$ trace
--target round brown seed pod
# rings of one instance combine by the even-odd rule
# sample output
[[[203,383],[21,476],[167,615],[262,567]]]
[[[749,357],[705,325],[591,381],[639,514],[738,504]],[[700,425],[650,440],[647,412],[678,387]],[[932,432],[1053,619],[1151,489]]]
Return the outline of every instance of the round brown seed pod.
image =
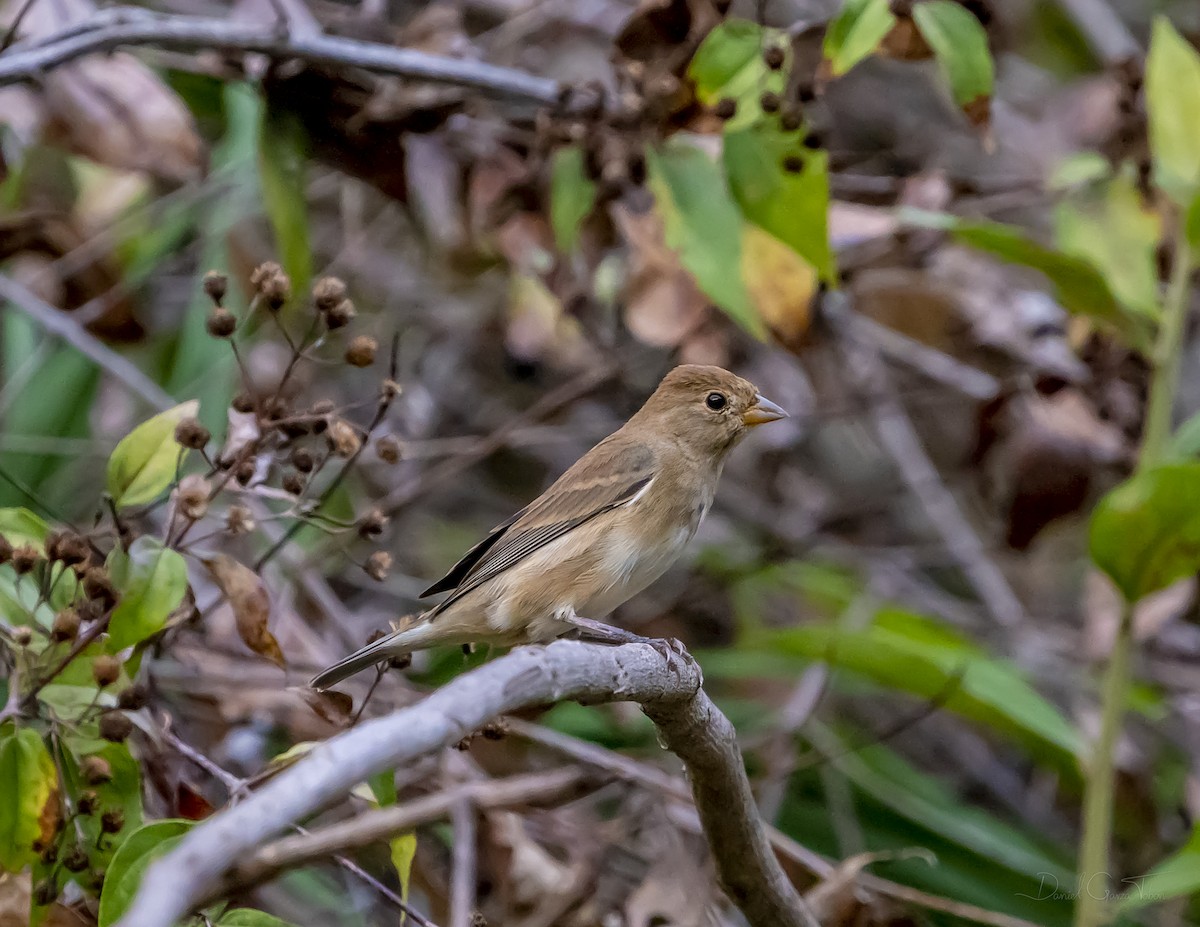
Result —
[[[121,692],[118,698],[118,707],[124,710],[137,710],[145,706],[149,699],[149,695],[145,687],[140,684],[135,684]]]
[[[328,276],[319,279],[314,285],[313,290],[314,302],[318,311],[325,313],[329,312],[347,297],[347,289],[345,284],[340,278]]]
[[[51,631],[51,639],[55,642],[60,643],[74,640],[78,634],[81,622],[78,612],[72,608],[65,608],[55,616]]]
[[[375,551],[367,560],[363,567],[368,576],[377,581],[381,581],[385,580],[392,565],[392,559],[390,554],[385,551]]]
[[[207,444],[211,437],[210,431],[197,418],[189,417],[181,420],[175,428],[174,435],[176,442],[183,447],[195,450],[202,450]]]
[[[766,47],[763,52],[763,60],[769,69],[774,70],[779,70],[785,62],[785,52],[783,48],[776,45]]]
[[[203,277],[203,289],[207,296],[212,300],[215,305],[220,306],[227,292],[228,280],[225,274],[210,269]]]
[[[83,758],[80,765],[82,775],[87,784],[98,785],[111,781],[112,775],[111,766],[105,758],[97,755],[90,755]]]
[[[356,316],[356,311],[352,301],[348,299],[343,299],[324,313],[325,323],[330,330],[335,330],[347,326]]]
[[[386,529],[389,519],[379,508],[370,511],[360,519],[357,526],[359,534],[365,538],[378,537]]]
[[[120,661],[108,654],[102,654],[95,658],[92,665],[92,677],[98,687],[104,688],[110,685],[119,678],[121,666]]]
[[[305,491],[306,483],[302,475],[294,471],[285,474],[282,479],[281,485],[285,492],[295,495],[300,495]]]
[[[358,367],[368,367],[374,362],[378,348],[378,342],[370,336],[356,336],[348,345],[345,354],[345,359],[348,364]]]
[[[215,307],[206,318],[206,330],[213,338],[228,338],[235,332],[237,324],[235,316],[225,308]]]
[[[715,106],[713,112],[718,118],[726,121],[731,119],[736,115],[737,109],[737,101],[730,97],[726,97],[719,100]]]
[[[99,721],[99,733],[102,738],[111,742],[122,742],[132,733],[133,723],[123,711],[113,710],[102,715]]]
[[[403,450],[402,443],[395,437],[390,435],[386,435],[379,438],[376,442],[375,446],[376,452],[380,459],[389,464],[395,464],[401,459]]]
[[[765,113],[771,114],[779,111],[781,104],[781,100],[778,94],[772,91],[766,91],[760,97],[759,101],[761,110]]]
[[[101,817],[101,829],[103,833],[112,834],[118,833],[123,829],[125,822],[123,811],[118,808],[111,808],[103,813]]]
[[[19,575],[25,574],[33,570],[40,558],[40,551],[32,545],[22,545],[14,549],[11,560],[14,571]]]
[[[4,535],[0,534],[0,565],[4,564],[10,561],[12,557],[14,549],[12,544]]]

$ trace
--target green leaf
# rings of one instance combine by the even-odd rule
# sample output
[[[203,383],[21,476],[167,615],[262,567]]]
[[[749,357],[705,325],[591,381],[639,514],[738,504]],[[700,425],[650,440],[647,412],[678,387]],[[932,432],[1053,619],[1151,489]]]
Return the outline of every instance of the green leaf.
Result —
[[[843,75],[863,59],[875,52],[896,23],[896,19],[890,10],[888,0],[847,0],[838,15],[829,25],[826,32],[823,49],[824,57],[829,64],[831,74],[835,77]]]
[[[390,842],[390,853],[392,862],[396,870],[401,887],[401,896],[407,900],[411,875],[411,870],[417,847],[417,836],[415,832],[410,832],[393,838]]]
[[[367,781],[376,803],[381,806],[385,806],[395,804],[397,800],[397,792],[395,782],[395,772],[391,768],[375,774]]]
[[[1126,307],[1150,319],[1157,319],[1159,312],[1159,284],[1156,252],[1161,235],[1161,223],[1157,214],[1146,207],[1137,188],[1127,175],[1119,175],[1081,189],[1062,201],[1055,212],[1056,238],[1062,251],[1083,258],[1102,272],[1113,294]]]
[[[259,143],[259,159],[260,179],[266,212],[272,227],[281,264],[291,279],[293,294],[307,294],[312,275],[312,265],[307,208],[306,161],[307,155],[307,137],[299,118],[292,114],[278,112],[274,107],[263,107]]]
[[[1079,734],[1057,709],[1032,689],[1010,663],[989,657],[964,638],[929,619],[895,608],[884,608],[877,615],[872,625],[860,631],[847,630],[829,622],[752,635],[749,639],[758,649],[777,651],[842,666],[890,688],[926,699],[940,698],[947,709],[1014,738],[1067,773],[1077,772],[1077,758],[1081,745]]]
[[[592,211],[595,205],[596,185],[585,176],[583,153],[578,145],[557,150],[552,163],[550,218],[558,249],[566,254],[573,251],[577,243],[582,222]]]
[[[1119,907],[1123,911],[1130,911],[1173,898],[1200,893],[1200,826],[1196,826],[1187,843],[1178,851],[1162,861],[1142,877],[1125,879]]]
[[[1200,190],[1200,104],[1200,55],[1179,34],[1165,16],[1155,16],[1145,74],[1145,88],[1149,137],[1156,184],[1182,207],[1187,208]]]
[[[192,822],[180,819],[166,819],[145,824],[130,835],[114,855],[107,871],[100,900],[98,923],[99,927],[109,927],[121,918],[128,909],[137,891],[143,875],[152,862],[174,848],[192,826]]]
[[[39,586],[28,578],[20,583],[10,567],[0,568],[0,618],[12,625],[31,625],[35,622],[48,630],[52,625],[55,615],[53,609],[45,602],[40,594]]]
[[[956,240],[1009,262],[1029,267],[1041,272],[1053,286],[1057,300],[1070,312],[1090,317],[1119,331],[1136,347],[1146,347],[1150,342],[1145,322],[1129,315],[1114,295],[1102,273],[1088,260],[1049,248],[1033,240],[1017,227],[983,221],[962,220],[953,216],[903,208],[899,213],[902,220],[911,224],[947,230]]]
[[[1071,870],[1049,855],[1034,840],[985,811],[959,802],[944,784],[914,768],[891,749],[877,745],[847,754],[844,743],[830,736],[821,725],[812,725],[810,733],[819,749],[835,757],[832,762],[851,782],[894,812],[975,853],[990,863],[1024,876],[1044,873],[1065,886],[1075,883]]]
[[[39,734],[27,727],[13,733],[11,729],[0,735],[0,795],[5,796],[0,802],[0,869],[14,874],[38,857],[33,848],[35,842],[53,835],[57,804],[57,776],[54,763]]]
[[[960,4],[946,0],[929,0],[913,5],[913,18],[924,39],[932,49],[951,90],[955,102],[964,109],[979,101],[989,99],[993,93],[994,67],[988,47],[987,34],[978,19]]]
[[[1177,428],[1170,440],[1164,453],[1165,459],[1173,461],[1180,461],[1200,456],[1200,412],[1189,418]]]
[[[239,908],[225,913],[217,922],[218,927],[294,927],[291,923],[264,912],[253,909]]]
[[[670,142],[660,150],[648,152],[649,182],[662,218],[667,245],[678,253],[682,264],[695,278],[701,290],[732,318],[752,334],[760,338],[765,335],[765,327],[754,308],[741,275],[742,215],[730,195],[719,168],[708,156],[695,147],[681,142]]]
[[[155,539],[144,535],[133,542],[127,552],[116,548],[110,556],[108,566],[112,580],[121,596],[109,622],[107,647],[111,653],[145,640],[163,628],[169,615],[182,601],[187,588],[186,564],[180,554],[164,547]]]
[[[81,816],[75,821],[91,850],[92,859],[96,864],[107,865],[109,859],[143,823],[140,768],[125,744],[94,740],[79,736],[73,736],[65,740],[62,771],[69,792],[76,795],[86,789],[96,792],[100,806],[106,809],[119,809],[124,816],[125,827],[116,834],[102,836],[102,823],[99,815]],[[84,781],[79,765],[84,756],[97,756],[108,764],[112,776],[107,782],[91,783]]]
[[[1108,493],[1095,508],[1091,520],[1089,541],[1091,557],[1098,567],[1110,576],[1127,601],[1132,603],[1200,569],[1200,463],[1177,463],[1156,467],[1140,472]]]
[[[735,116],[726,123],[726,129],[739,129],[759,119],[758,99],[766,91],[783,94],[791,61],[791,46],[782,30],[763,27],[747,20],[728,19],[714,28],[705,38],[689,63],[687,74],[694,87],[697,100],[710,107],[725,97],[735,100],[739,105]],[[783,66],[775,71],[768,68],[763,59],[763,50],[770,46],[781,47],[785,53]]]
[[[762,121],[743,131],[727,131],[724,138],[723,161],[730,189],[746,218],[788,245],[818,270],[819,277],[830,284],[836,280],[836,268],[828,237],[827,220],[829,201],[828,159],[826,151],[803,151],[804,168],[799,174],[786,171],[781,167],[785,156],[797,153],[796,133],[785,133],[773,122]]]
[[[6,538],[12,546],[31,545],[41,548],[50,529],[47,523],[37,515],[24,508],[0,508],[0,535]]]
[[[180,448],[174,440],[174,429],[183,418],[194,417],[198,410],[198,401],[190,400],[156,415],[136,427],[118,443],[108,461],[107,476],[107,488],[118,508],[142,504],[153,500],[165,490],[175,477]]]

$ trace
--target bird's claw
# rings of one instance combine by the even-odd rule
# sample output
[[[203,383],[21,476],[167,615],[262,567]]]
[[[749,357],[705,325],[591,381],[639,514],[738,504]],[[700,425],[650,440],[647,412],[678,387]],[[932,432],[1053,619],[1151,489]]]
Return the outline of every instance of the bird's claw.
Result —
[[[680,673],[680,659],[692,665],[696,665],[695,660],[686,649],[682,642],[674,638],[663,638],[661,639],[653,639],[648,642],[653,649],[663,657],[668,669],[678,677]]]

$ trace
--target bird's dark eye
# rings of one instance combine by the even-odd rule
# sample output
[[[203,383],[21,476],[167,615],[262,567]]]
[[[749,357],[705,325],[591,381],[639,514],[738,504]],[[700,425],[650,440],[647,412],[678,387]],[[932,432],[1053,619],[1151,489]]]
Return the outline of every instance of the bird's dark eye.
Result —
[[[727,404],[727,397],[719,392],[710,392],[705,401],[706,405],[710,410],[719,411],[725,408]]]

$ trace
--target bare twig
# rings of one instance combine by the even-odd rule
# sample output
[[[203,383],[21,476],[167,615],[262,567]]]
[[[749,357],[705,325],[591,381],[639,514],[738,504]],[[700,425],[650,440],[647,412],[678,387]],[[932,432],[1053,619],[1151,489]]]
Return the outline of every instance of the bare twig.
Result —
[[[496,96],[518,99],[545,105],[554,104],[560,96],[557,82],[512,69],[471,60],[450,58],[405,48],[326,35],[284,35],[271,26],[249,25],[230,20],[162,15],[120,7],[105,12],[33,44],[17,43],[0,60],[0,86],[29,80],[50,69],[86,55],[130,46],[149,46],[184,52],[207,50],[261,54],[273,59],[300,59],[308,62],[358,67],[372,72],[465,87]]]
[[[1025,611],[1001,571],[989,557],[985,546],[961,511],[956,500],[925,451],[907,413],[895,394],[894,385],[876,347],[864,341],[850,317],[847,297],[840,292],[826,295],[822,315],[838,334],[838,346],[846,359],[846,368],[851,379],[870,399],[872,416],[879,441],[892,458],[903,481],[922,505],[929,521],[995,621],[1007,628],[1021,621]]]
[[[775,859],[754,805],[732,725],[701,690],[699,668],[688,660],[668,669],[654,648],[639,644],[610,648],[573,641],[557,641],[544,648],[523,648],[457,678],[416,705],[367,722],[320,745],[243,802],[212,817],[190,832],[173,851],[154,864],[120,927],[169,927],[207,898],[236,862],[302,817],[333,802],[369,776],[448,746],[501,715],[523,708],[570,699],[597,702],[624,700],[638,701],[658,727],[664,743],[688,766],[695,801],[722,885],[753,927],[814,927],[815,922]]]
[[[450,927],[470,927],[476,899],[476,839],[477,835],[476,818],[476,808],[468,800],[460,800],[450,809],[453,831],[453,862],[450,898]]]
[[[0,274],[0,296],[28,316],[43,329],[82,353],[115,378],[127,389],[158,410],[164,410],[176,404],[172,397],[132,363],[105,345],[89,333],[69,315],[48,304],[10,277]],[[17,53],[11,52],[0,59],[0,69],[10,56]]]

